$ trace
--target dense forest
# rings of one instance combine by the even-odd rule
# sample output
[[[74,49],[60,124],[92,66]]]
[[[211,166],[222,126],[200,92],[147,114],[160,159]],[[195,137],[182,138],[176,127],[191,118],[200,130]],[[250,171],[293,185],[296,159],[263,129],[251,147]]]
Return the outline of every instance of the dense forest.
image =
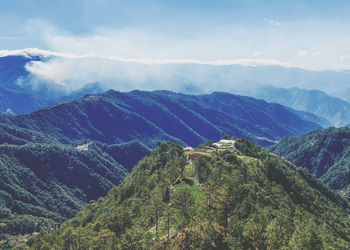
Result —
[[[339,191],[348,198],[350,198],[350,128],[328,128],[330,129],[313,131],[302,136],[298,137],[292,137],[286,138],[274,146],[269,149],[273,152],[282,156],[289,160],[294,162],[298,165],[306,168],[331,187]]]
[[[119,145],[115,144],[109,145],[91,141],[81,145],[63,145],[51,138],[37,132],[0,123],[0,248],[13,245],[19,240],[25,240],[31,235],[41,232],[48,232],[76,214],[85,203],[105,195],[112,188],[120,183],[135,162],[139,160],[150,152],[148,148],[136,141]],[[132,155],[131,159],[127,158]]]
[[[236,153],[227,150],[197,151],[195,159],[192,152],[184,152],[182,147],[176,143],[160,143],[150,156],[143,158],[118,187],[113,188],[106,196],[88,204],[75,217],[50,234],[40,236],[29,246],[21,245],[16,249],[175,249],[341,249],[350,249],[350,236],[349,203],[301,169],[261,148],[257,145],[244,139],[238,139],[235,145]]]

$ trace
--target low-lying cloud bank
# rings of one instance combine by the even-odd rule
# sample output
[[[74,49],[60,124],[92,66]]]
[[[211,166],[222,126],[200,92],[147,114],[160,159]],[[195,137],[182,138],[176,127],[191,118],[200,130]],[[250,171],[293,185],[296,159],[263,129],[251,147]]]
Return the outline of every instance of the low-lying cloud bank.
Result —
[[[81,55],[68,54],[36,49],[24,49],[26,50],[4,51],[0,51],[0,57],[15,55],[23,56],[28,58],[33,57],[39,57],[43,60],[29,62],[26,66],[26,70],[30,73],[30,80],[36,83],[56,84],[63,86],[69,90],[75,90],[90,82],[98,82],[106,88],[111,88],[123,91],[138,89],[148,90],[163,89],[186,92],[205,92],[230,90],[234,87],[238,87],[241,82],[236,82],[239,71],[238,68],[248,67],[279,66],[287,68],[296,66],[291,64],[272,59],[243,59],[225,60],[207,61],[183,59],[145,58],[127,58],[111,56],[105,56],[93,54]],[[246,72],[240,78],[240,80],[245,79]]]
[[[122,91],[127,91],[135,89],[150,90],[163,89],[191,93],[206,93],[214,91],[229,91],[235,93],[243,93],[248,89],[256,88],[263,85],[273,85],[279,87],[297,87],[309,89],[319,89],[331,93],[336,83],[338,89],[347,89],[350,82],[350,74],[346,71],[342,72],[334,71],[314,71],[303,69],[291,64],[272,59],[247,59],[225,60],[207,61],[179,59],[124,58],[111,56],[111,57],[93,54],[83,55],[68,54],[36,49],[28,49],[13,51],[0,51],[0,57],[15,55],[25,56],[29,58],[35,56],[43,59],[26,64],[26,69],[30,74],[31,81],[49,84],[57,84],[71,91],[78,89],[89,83],[97,82],[106,88],[111,88]]]

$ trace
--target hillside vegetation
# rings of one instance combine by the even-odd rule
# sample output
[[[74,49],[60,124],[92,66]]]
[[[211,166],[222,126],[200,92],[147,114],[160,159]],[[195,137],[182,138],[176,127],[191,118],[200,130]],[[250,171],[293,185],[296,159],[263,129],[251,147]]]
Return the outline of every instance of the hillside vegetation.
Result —
[[[41,232],[48,232],[77,213],[85,203],[105,195],[113,187],[119,184],[128,171],[123,164],[130,170],[135,160],[139,160],[144,156],[149,154],[149,149],[137,142],[119,145],[107,145],[96,142],[91,142],[77,146],[60,144],[51,138],[37,132],[0,123],[0,248],[13,245],[18,240],[26,240],[30,235]],[[125,159],[133,153],[132,161]]]
[[[22,246],[22,249],[199,249],[350,249],[350,235],[349,204],[312,177],[290,163],[272,155],[255,144],[240,138],[236,143],[237,154],[224,150],[210,150],[203,154],[208,157],[196,157],[192,162],[188,161],[186,155],[195,153],[188,152],[184,153],[182,147],[176,143],[159,143],[157,148],[150,155],[139,162],[131,174],[127,176],[119,186],[111,190],[106,197],[90,203],[72,219],[50,234],[39,237],[30,247]]]
[[[340,191],[350,199],[350,128],[328,128],[330,129],[313,131],[302,136],[298,137],[285,138],[279,143],[271,147],[272,152],[281,155],[287,159],[294,162],[298,165],[306,168],[331,187]]]

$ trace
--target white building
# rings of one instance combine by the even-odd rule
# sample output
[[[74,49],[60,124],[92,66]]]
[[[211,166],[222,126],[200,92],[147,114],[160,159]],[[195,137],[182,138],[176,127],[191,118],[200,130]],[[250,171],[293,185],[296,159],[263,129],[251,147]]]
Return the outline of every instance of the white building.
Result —
[[[237,141],[233,140],[220,140],[221,143],[232,144],[232,145]]]
[[[193,151],[195,150],[191,147],[184,147],[183,150],[186,151]]]

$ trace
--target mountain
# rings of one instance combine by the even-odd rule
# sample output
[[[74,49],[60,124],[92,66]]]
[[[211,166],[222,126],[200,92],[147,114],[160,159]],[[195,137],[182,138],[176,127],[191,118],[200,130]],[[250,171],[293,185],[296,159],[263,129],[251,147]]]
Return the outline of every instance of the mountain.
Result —
[[[14,56],[10,56],[0,57],[0,81],[2,85],[8,86],[10,85],[19,79],[28,76],[28,72],[26,71],[25,66],[28,63],[35,61],[39,61],[43,58],[39,55],[28,56],[20,55],[16,55]]]
[[[85,203],[104,195],[124,178],[127,170],[100,149],[90,144],[88,151],[83,151],[69,146],[46,144],[27,144],[22,146],[6,145],[0,145],[0,174],[1,178],[0,189],[0,241],[8,239],[7,235],[23,235],[48,230],[74,216]]]
[[[284,107],[290,111],[295,113],[300,117],[305,120],[307,120],[316,123],[320,125],[324,128],[328,128],[333,126],[333,124],[331,122],[324,118],[320,116],[318,116],[314,114],[304,111],[297,110],[290,108],[286,106]]]
[[[27,113],[66,101],[74,100],[82,97],[86,94],[91,94],[103,92],[104,89],[97,83],[89,83],[80,88],[73,91],[69,91],[64,87],[50,81],[39,80],[29,72],[27,71],[26,66],[34,62],[48,62],[53,57],[42,54],[28,52],[28,53],[21,55],[13,55],[0,57],[0,113],[8,113],[12,114]]]
[[[309,131],[322,128],[319,124],[302,119],[302,114],[293,112],[278,104],[273,104],[252,98],[217,92],[207,95],[188,95],[165,91],[155,91],[151,92],[143,91],[119,92],[111,90],[102,94],[94,95],[88,95],[81,99],[65,103],[31,113],[14,116],[0,116],[0,121],[4,123],[50,135],[63,143],[79,142],[86,139],[93,140],[108,144],[122,143],[137,140],[150,148],[155,147],[157,142],[166,140],[177,141],[185,145],[195,146],[207,140],[217,140],[228,133],[240,137],[245,137],[264,145],[270,145],[274,142],[286,136],[299,135]]]
[[[273,104],[252,98],[217,92],[207,95],[187,95],[166,91],[149,92],[145,91],[119,92],[111,90],[102,94],[88,95],[81,99],[53,106],[27,114],[0,116],[0,163],[1,167],[0,202],[1,215],[0,220],[0,241],[3,246],[13,244],[26,234],[22,240],[40,231],[48,231],[74,215],[85,203],[105,195],[113,186],[117,185],[141,158],[149,154],[151,148],[155,148],[159,141],[174,141],[182,144],[195,146],[209,139],[216,140],[227,133],[250,138],[264,145],[268,145],[285,136],[296,135],[321,127],[315,123],[302,119],[300,114],[277,104]]]
[[[145,156],[150,154],[151,150],[146,146],[138,141],[134,140],[126,143],[118,144],[106,145],[104,144],[102,148],[109,155],[116,161],[126,168],[130,173],[132,169],[136,164],[137,162]]]
[[[291,137],[283,139],[277,144],[271,147],[271,151],[284,157],[289,160],[294,162],[298,165],[306,168],[331,187],[339,191],[349,198],[350,198],[350,170],[349,166],[350,158],[350,128],[328,128],[330,129],[313,131],[299,137]]]
[[[316,90],[307,90],[294,87],[289,89],[270,86],[266,86],[245,92],[244,93],[253,97],[265,100],[269,102],[278,103],[300,111],[306,111],[315,115],[323,118],[331,122],[332,125],[338,127],[346,125],[350,123],[350,103],[347,102],[337,97],[331,96],[322,91]]]
[[[28,112],[38,108],[48,106],[54,104],[51,100],[46,98],[42,96],[38,97],[28,92],[28,86],[21,86],[19,80],[24,79],[28,76],[28,72],[25,69],[25,65],[30,62],[40,60],[40,58],[38,57],[29,58],[21,56],[9,56],[7,57],[0,57],[0,112],[9,112],[11,113]]]
[[[162,143],[150,155],[139,162],[130,175],[126,177],[120,185],[109,192],[107,196],[85,206],[74,219],[69,221],[53,232],[35,239],[30,246],[21,245],[22,249],[69,249],[73,248],[84,249],[241,249],[348,249],[350,245],[350,233],[349,204],[315,179],[292,164],[277,157],[244,139],[236,139],[235,145],[237,154],[227,151],[216,151],[207,148],[208,152],[198,151],[183,152],[182,147],[175,143]],[[193,161],[187,161],[187,154]]]
[[[66,96],[62,96],[61,98],[62,102],[64,101],[68,101],[75,100],[81,98],[87,94],[98,94],[104,92],[105,92],[105,88],[101,86],[102,85],[97,82],[93,82],[95,83],[88,83],[81,87],[71,92]]]
[[[176,61],[176,62],[157,60],[121,60],[114,58],[106,58],[95,55],[81,57],[34,49],[23,49],[25,50],[3,52],[0,56],[0,94],[1,98],[0,107],[0,112],[12,111],[14,113],[26,113],[65,101],[76,99],[88,93],[92,94],[108,88],[124,91],[130,91],[134,89],[152,90],[163,89],[190,94],[197,94],[210,93],[218,90],[233,93],[243,93],[248,90],[256,90],[255,93],[259,94],[260,88],[269,84],[283,88],[295,87],[316,89],[341,98],[347,98],[348,88],[347,84],[350,78],[350,71],[315,71],[298,68],[270,65],[272,63],[256,62],[233,61],[221,62],[204,62]],[[325,111],[319,113],[311,103],[296,104],[295,108],[319,114],[329,120],[334,119],[332,123],[338,127],[339,117],[332,117],[337,113],[324,107]],[[270,95],[267,89],[267,97],[281,99],[279,103],[289,106],[285,98]],[[84,90],[89,83],[88,91],[84,91],[79,96],[75,95],[79,87]],[[91,89],[92,84],[97,82],[99,86]],[[326,102],[320,102],[315,106],[324,106]],[[311,105],[310,110],[304,108]],[[71,91],[76,92],[70,97]],[[322,100],[327,97],[319,96]],[[349,119],[347,114],[344,119]]]
[[[49,93],[49,91],[45,91],[44,85],[41,85],[41,87],[32,85],[31,81],[30,74],[25,67],[28,63],[45,60],[46,59],[39,55],[27,56],[22,55],[20,56],[12,56],[0,57],[0,98],[0,112],[25,113],[55,104],[56,104],[55,99],[58,97],[53,98],[53,94]],[[51,92],[57,92],[57,95],[62,95],[61,91],[57,89],[57,90]],[[52,89],[56,89],[54,85]]]
[[[149,149],[139,142],[135,141],[120,145],[109,145],[91,141],[82,145],[62,144],[52,137],[27,129],[18,128],[8,124],[0,123],[0,248],[7,246],[13,246],[16,242],[25,240],[31,235],[41,232],[49,231],[63,222],[72,217],[81,209],[84,204],[105,195],[113,187],[119,184],[136,161],[149,154]]]

